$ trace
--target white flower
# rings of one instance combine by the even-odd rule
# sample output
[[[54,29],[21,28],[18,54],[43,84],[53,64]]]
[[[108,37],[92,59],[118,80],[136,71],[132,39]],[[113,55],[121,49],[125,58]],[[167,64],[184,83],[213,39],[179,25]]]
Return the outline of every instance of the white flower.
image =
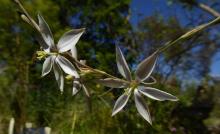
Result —
[[[106,86],[114,88],[125,88],[125,93],[118,98],[115,104],[113,109],[112,116],[113,116],[123,109],[126,104],[131,96],[132,92],[134,93],[134,98],[136,107],[141,116],[151,124],[152,124],[151,117],[147,106],[144,102],[142,96],[143,95],[155,100],[161,101],[168,100],[172,101],[176,101],[179,99],[178,98],[170,94],[152,87],[146,87],[147,83],[145,83],[145,80],[149,79],[152,72],[155,66],[158,55],[158,52],[153,53],[153,54],[141,62],[137,67],[137,69],[135,73],[135,80],[132,80],[132,78],[130,70],[126,61],[119,47],[117,45],[116,47],[116,56],[117,66],[120,73],[128,82],[127,83],[121,80],[109,78],[99,80],[99,84],[100,83]]]
[[[48,25],[44,19],[39,13],[38,16],[40,32],[42,36],[43,40],[40,40],[40,43],[45,53],[47,53],[47,55],[49,55],[46,59],[43,64],[42,75],[42,77],[48,74],[51,70],[53,68],[56,80],[57,80],[60,90],[63,91],[64,85],[64,76],[63,72],[65,72],[65,73],[75,77],[75,78],[79,78],[79,74],[77,72],[75,68],[70,61],[60,54],[70,50],[74,47],[85,30],[84,28],[82,29],[74,29],[67,32],[61,37],[56,45],[55,46],[54,41],[52,33]]]

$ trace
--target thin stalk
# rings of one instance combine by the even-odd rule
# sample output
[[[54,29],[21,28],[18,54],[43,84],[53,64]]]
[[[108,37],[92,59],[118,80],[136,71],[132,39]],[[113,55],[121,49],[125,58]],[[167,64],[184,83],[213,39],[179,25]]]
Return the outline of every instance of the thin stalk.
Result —
[[[191,37],[197,33],[200,32],[208,27],[212,25],[214,25],[218,23],[220,23],[220,17],[217,17],[217,18],[205,24],[203,24],[199,26],[198,26],[195,28],[187,32],[186,33],[175,40],[167,42],[165,45],[158,49],[158,52],[161,53],[165,51],[169,48],[181,41],[183,41]]]
[[[74,134],[75,127],[77,116],[76,109],[73,113],[72,126],[71,130],[71,134]]]
[[[111,78],[119,80],[125,83],[131,83],[123,79],[121,79],[116,77],[101,70],[95,69],[87,65],[83,64],[74,58],[68,53],[64,53],[67,55],[69,56],[67,57],[70,57],[74,62],[83,67],[88,69],[93,72],[96,73],[106,76],[110,77]]]
[[[29,20],[29,21],[32,25],[35,29],[36,27],[36,30],[40,32],[40,29],[36,22],[34,20],[28,13],[19,0],[14,0],[14,1],[20,8]]]

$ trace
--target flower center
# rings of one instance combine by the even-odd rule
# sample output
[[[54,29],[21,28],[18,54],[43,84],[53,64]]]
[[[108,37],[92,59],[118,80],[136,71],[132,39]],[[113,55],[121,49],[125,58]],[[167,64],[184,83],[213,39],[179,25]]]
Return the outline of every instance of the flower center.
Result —
[[[139,82],[135,80],[132,80],[130,84],[130,88],[133,90],[137,88],[139,84]]]
[[[36,52],[37,56],[37,59],[41,60],[42,59],[48,56],[52,56],[53,55],[57,56],[59,53],[55,52],[52,52],[48,53],[44,51],[38,51]]]
[[[138,81],[134,80],[132,80],[129,87],[125,89],[124,90],[127,95],[131,95],[129,94],[136,89],[138,87],[139,83]]]

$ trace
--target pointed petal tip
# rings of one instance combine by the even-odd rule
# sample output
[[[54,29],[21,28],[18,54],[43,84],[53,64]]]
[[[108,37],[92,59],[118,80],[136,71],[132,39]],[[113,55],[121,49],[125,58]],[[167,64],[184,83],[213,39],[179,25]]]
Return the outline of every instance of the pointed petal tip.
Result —
[[[152,127],[152,121],[148,121],[148,122]]]
[[[143,95],[155,100],[160,101],[167,101],[165,100],[172,101],[178,101],[179,99],[175,96],[171,95],[171,94],[161,90],[155,88],[149,87],[139,86],[138,89],[139,92]]]
[[[176,97],[172,100],[170,101],[179,101],[179,98]]]
[[[74,96],[80,91],[75,87],[73,87],[72,94],[72,96]]]
[[[116,49],[119,49],[119,46],[117,44],[115,45]]]
[[[115,103],[113,110],[112,115],[113,116],[119,112],[124,108],[128,101],[130,96],[130,94],[128,95],[124,93],[124,94],[119,97]]]
[[[119,73],[126,79],[129,81],[133,80],[132,79],[130,70],[126,60],[119,46],[118,45],[114,45],[116,46],[116,62]]]
[[[145,122],[146,121],[150,124],[151,127],[152,125],[152,120],[150,115],[150,119],[147,120],[144,118]]]
[[[112,115],[111,114],[112,118],[114,116],[123,109],[119,110],[114,110],[113,108]]]
[[[119,111],[113,111],[111,115],[111,117],[115,116],[118,112],[121,112]]]
[[[114,111],[111,115],[113,117],[115,115]]]
[[[150,114],[148,107],[145,103],[141,95],[138,91],[137,88],[134,92],[134,97],[135,103],[137,110],[142,117],[148,122],[151,124],[152,124],[152,122]]]
[[[84,33],[86,30],[86,28],[81,28],[79,29],[74,29],[77,30],[80,32]]]
[[[82,28],[83,31],[87,30],[85,29],[87,28]]]
[[[171,96],[174,97],[169,99],[163,100],[161,101],[167,101],[165,100],[170,101],[180,101],[178,100],[180,99],[175,96]]]
[[[37,15],[39,23],[42,19],[44,19],[40,12],[39,11]]]
[[[50,72],[46,73],[42,73],[41,75],[41,79],[42,78],[49,74]]]
[[[37,17],[38,15],[38,20],[41,15],[38,11]]]
[[[75,96],[77,94],[72,93],[72,96]]]
[[[63,95],[64,90],[62,89],[65,87],[61,87],[59,88],[60,90],[61,95]]]

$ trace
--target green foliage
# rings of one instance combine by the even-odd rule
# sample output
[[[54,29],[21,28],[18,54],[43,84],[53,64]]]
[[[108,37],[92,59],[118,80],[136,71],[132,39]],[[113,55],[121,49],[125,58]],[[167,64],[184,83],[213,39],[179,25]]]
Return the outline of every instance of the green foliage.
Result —
[[[208,128],[219,127],[219,101],[218,92],[219,84],[214,83],[214,86],[206,81],[199,85],[191,83],[182,87],[183,82],[180,78],[175,76],[180,72],[175,71],[169,75],[173,78],[166,81],[166,76],[162,72],[164,65],[168,63],[170,66],[175,68],[180,63],[185,63],[179,70],[189,71],[193,70],[202,76],[207,75],[210,64],[210,60],[216,51],[212,46],[201,45],[207,42],[211,44],[211,40],[208,33],[203,33],[185,43],[175,46],[163,54],[164,61],[159,64],[163,67],[158,69],[157,77],[159,82],[156,87],[162,90],[167,91],[178,96],[180,100],[178,103],[168,102],[158,102],[146,99],[148,105],[153,118],[153,125],[151,126],[144,121],[138,114],[132,100],[129,101],[124,111],[120,112],[117,116],[111,117],[111,110],[115,101],[123,91],[115,89],[103,95],[100,94],[109,89],[97,84],[93,83],[87,85],[92,97],[90,98],[85,97],[84,91],[80,91],[77,96],[71,96],[71,81],[66,81],[64,94],[62,96],[58,89],[52,73],[46,78],[40,78],[42,62],[36,60],[35,52],[40,49],[37,40],[38,35],[34,33],[31,27],[22,22],[19,16],[17,7],[9,0],[0,0],[0,16],[5,19],[0,19],[1,42],[0,47],[0,101],[1,99],[0,107],[1,111],[0,120],[0,132],[7,133],[7,125],[10,118],[15,116],[17,125],[23,126],[25,122],[31,122],[37,127],[50,126],[52,129],[52,133],[63,134],[71,133],[82,134],[119,134],[128,133],[132,134],[141,133],[147,133],[151,134],[160,133],[166,134],[173,133],[210,133]],[[73,0],[38,0],[36,1],[23,1],[25,6],[32,16],[36,16],[38,11],[44,15],[54,34],[56,42],[65,31],[70,29],[83,27],[87,28],[86,33],[76,46],[79,52],[79,59],[87,59],[87,64],[102,70],[119,76],[116,69],[115,56],[115,46],[116,40],[123,48],[131,65],[136,65],[136,60],[135,56],[146,57],[156,49],[166,42],[175,39],[187,31],[188,27],[182,27],[174,16],[165,21],[159,14],[144,19],[139,25],[138,30],[133,33],[131,25],[128,20],[130,7],[129,8],[130,0],[120,0],[116,1],[112,0]],[[201,48],[197,51],[192,50],[194,43]],[[195,60],[198,66],[192,66]],[[203,57],[204,53],[211,56]],[[195,70],[196,67],[200,66],[199,70]],[[189,49],[192,51],[184,52]],[[206,65],[203,65],[206,59]]]

